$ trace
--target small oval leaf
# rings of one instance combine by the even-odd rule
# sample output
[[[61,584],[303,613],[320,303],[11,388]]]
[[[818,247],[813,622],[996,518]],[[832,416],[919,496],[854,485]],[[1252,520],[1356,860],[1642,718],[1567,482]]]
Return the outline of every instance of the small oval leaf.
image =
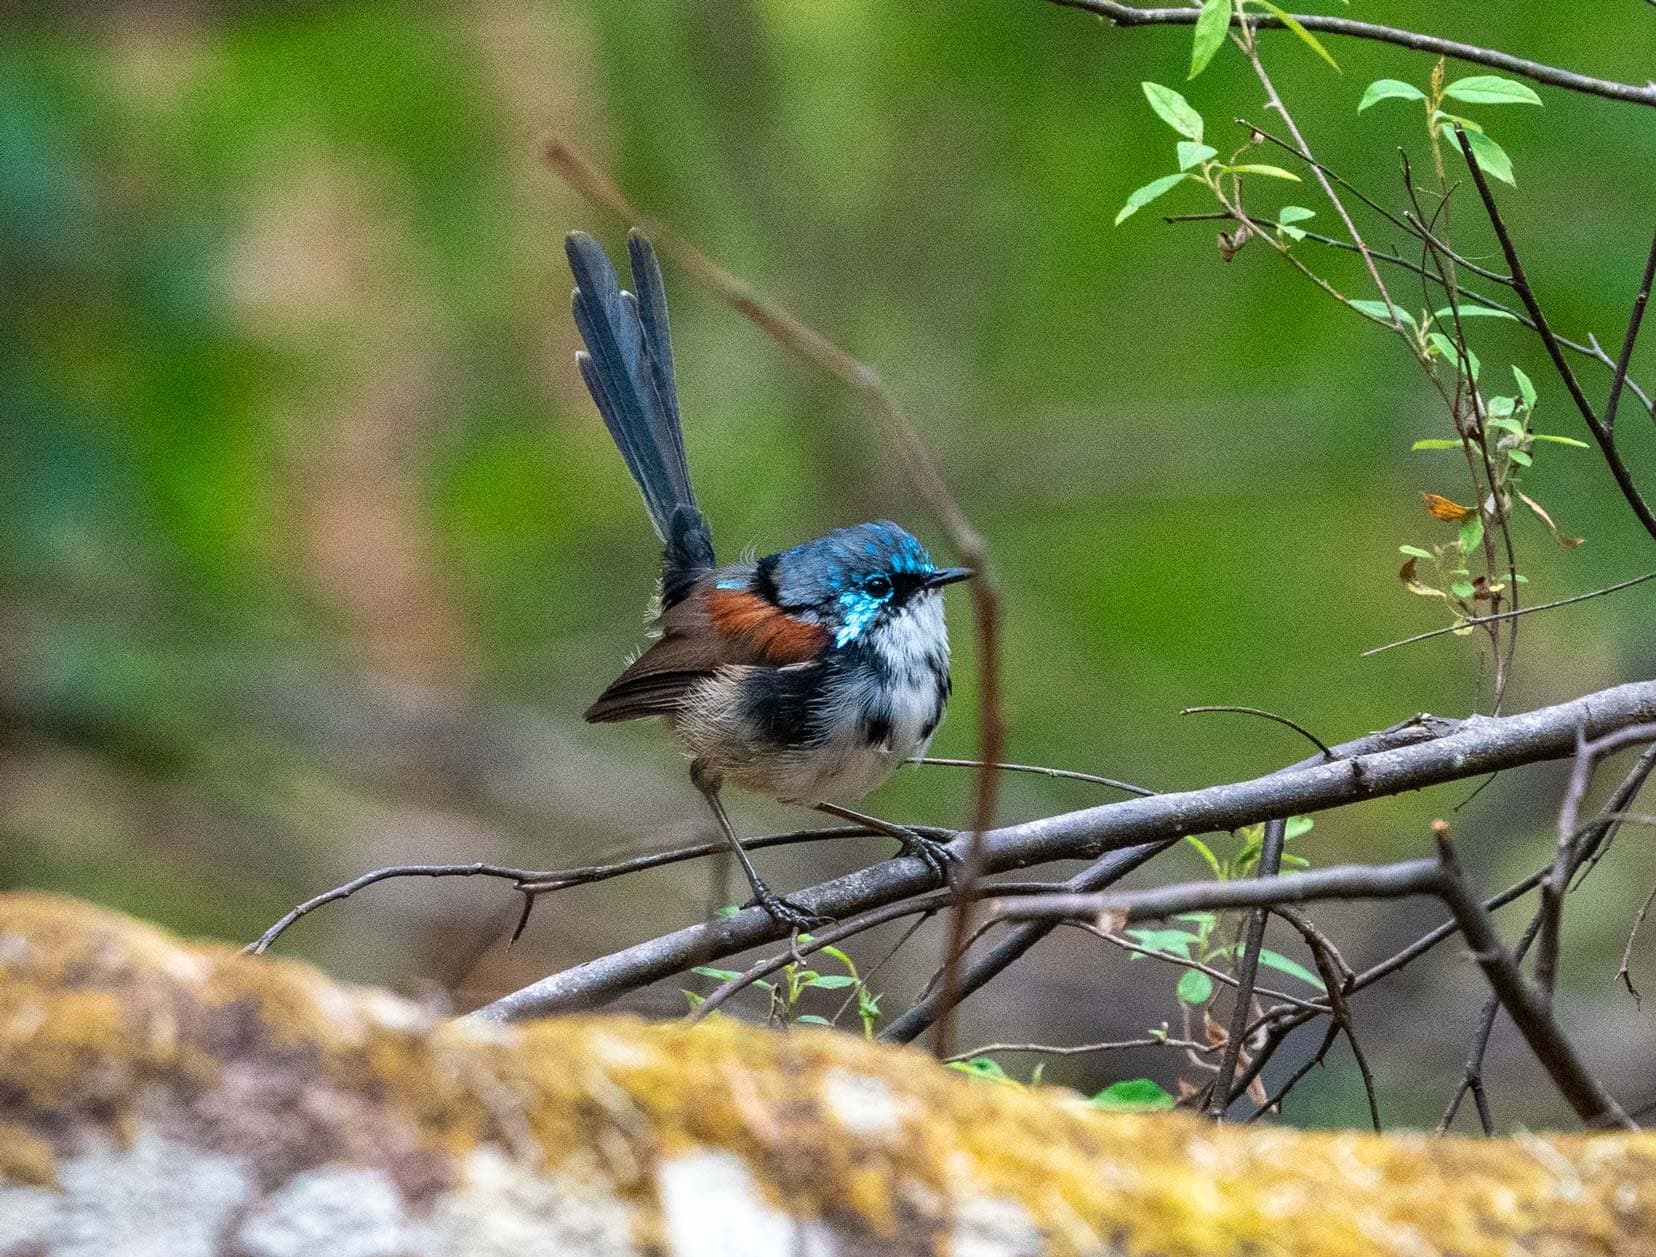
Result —
[[[1146,81],[1141,83],[1141,87],[1154,112],[1170,127],[1188,139],[1200,142],[1203,137],[1203,121],[1182,95],[1174,90],[1153,82]]]
[[[1374,104],[1384,99],[1425,100],[1425,94],[1419,89],[1408,83],[1394,79],[1380,79],[1370,84],[1364,93],[1358,107],[1358,112],[1362,112]]]
[[[1135,190],[1115,217],[1113,225],[1118,225],[1145,205],[1156,199],[1184,180],[1191,178],[1188,174],[1178,173],[1159,178]]]
[[[1204,0],[1195,26],[1189,79],[1194,79],[1203,71],[1223,45],[1231,21],[1232,0]]]
[[[1217,155],[1217,150],[1208,145],[1191,141],[1180,141],[1176,147],[1179,169],[1185,171]]]
[[[1511,104],[1515,103],[1541,105],[1541,99],[1533,90],[1523,83],[1497,75],[1478,75],[1461,78],[1449,84],[1444,91],[1445,96],[1462,102],[1478,104]]]

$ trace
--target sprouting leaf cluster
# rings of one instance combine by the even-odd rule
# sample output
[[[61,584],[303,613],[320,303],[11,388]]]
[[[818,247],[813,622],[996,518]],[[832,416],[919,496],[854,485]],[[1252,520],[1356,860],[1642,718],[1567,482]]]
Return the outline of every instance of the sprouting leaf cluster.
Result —
[[[1516,396],[1493,396],[1481,402],[1480,416],[1457,438],[1425,438],[1412,443],[1415,451],[1458,451],[1481,460],[1487,448],[1493,487],[1485,501],[1469,507],[1443,495],[1426,491],[1422,495],[1428,515],[1456,527],[1453,537],[1426,547],[1406,543],[1398,548],[1407,557],[1398,575],[1407,589],[1418,596],[1444,599],[1456,615],[1458,634],[1470,633],[1474,627],[1463,621],[1485,612],[1505,588],[1505,582],[1471,574],[1473,558],[1485,543],[1489,524],[1509,516],[1515,503],[1522,503],[1566,550],[1580,546],[1582,539],[1565,535],[1542,504],[1520,487],[1524,474],[1532,468],[1539,443],[1587,449],[1586,444],[1574,438],[1534,431],[1532,423],[1538,399],[1534,384],[1520,368],[1513,366]],[[1450,338],[1434,331],[1426,333],[1432,352],[1454,359],[1476,389],[1480,365],[1470,349],[1460,356]],[[1462,318],[1479,307],[1461,306]],[[1519,584],[1526,579],[1520,574],[1508,573]],[[1436,311],[1440,319],[1450,312]]]
[[[835,998],[842,1008],[852,1000],[866,1039],[872,1039],[881,1015],[879,1006],[880,996],[870,991],[849,954],[836,946],[822,946],[816,954],[828,957],[845,971],[840,973],[823,973],[797,961],[787,964],[780,972],[780,981],[757,980],[751,985],[767,993],[770,1001],[769,1017],[776,1024],[831,1026],[839,1014],[832,1019],[818,1013],[800,1011],[810,991],[847,992]],[[738,972],[709,966],[695,966],[692,973],[724,983],[741,976]],[[687,989],[683,994],[692,1008],[698,1007],[706,998]],[[811,942],[811,935],[802,934],[797,938],[800,945]]]
[[[1427,91],[1396,79],[1379,79],[1369,85],[1358,104],[1358,113],[1384,100],[1418,101],[1424,104],[1428,132],[1441,175],[1442,167],[1439,143],[1442,139],[1458,148],[1455,131],[1457,125],[1465,131],[1474,158],[1484,172],[1511,185],[1516,185],[1511,158],[1477,121],[1444,108],[1447,101],[1478,105],[1520,104],[1542,105],[1540,97],[1524,83],[1496,75],[1471,75],[1445,83],[1441,62],[1437,63]]]
[[[1189,78],[1194,79],[1205,69],[1223,45],[1233,20],[1246,20],[1246,6],[1251,4],[1256,8],[1273,16],[1338,73],[1341,68],[1324,45],[1293,15],[1269,0],[1203,0],[1194,30]]]
[[[1279,166],[1238,161],[1249,145],[1242,145],[1226,159],[1220,160],[1218,150],[1204,141],[1205,122],[1182,94],[1161,84],[1147,81],[1140,85],[1155,115],[1183,138],[1175,144],[1176,172],[1162,176],[1133,191],[1113,220],[1116,225],[1187,180],[1204,185],[1224,205],[1239,198],[1241,177],[1248,175],[1298,182],[1299,176]],[[1309,217],[1312,211],[1301,211],[1299,218]]]

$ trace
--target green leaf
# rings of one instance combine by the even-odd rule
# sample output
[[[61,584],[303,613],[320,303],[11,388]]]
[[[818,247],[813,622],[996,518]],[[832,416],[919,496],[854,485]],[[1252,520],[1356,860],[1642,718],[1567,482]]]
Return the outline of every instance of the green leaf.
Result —
[[[1444,90],[1444,96],[1467,103],[1482,104],[1532,104],[1538,106],[1542,104],[1540,97],[1529,87],[1521,82],[1495,75],[1475,75],[1452,81]]]
[[[1388,326],[1391,322],[1391,316],[1384,302],[1372,300],[1355,300],[1349,300],[1347,304],[1360,313]],[[1399,306],[1396,310],[1399,319],[1405,324],[1411,327],[1416,326],[1416,320],[1408,311]]]
[[[807,987],[832,990],[856,985],[857,979],[847,975],[821,975],[812,978],[803,984]]]
[[[1411,545],[1400,545],[1398,550],[1402,553],[1417,558],[1432,560],[1436,557],[1430,552],[1422,548]]]
[[[1315,821],[1313,817],[1307,816],[1290,816],[1285,823],[1284,841],[1291,841],[1300,837],[1314,829]]]
[[[1516,409],[1516,399],[1506,396],[1497,396],[1489,399],[1486,405],[1486,413],[1497,418],[1503,418],[1513,415]],[[1521,434],[1522,428],[1519,424],[1517,429]]]
[[[850,956],[840,948],[830,945],[826,945],[821,948],[822,953],[838,961],[845,966],[848,971],[855,975],[856,967]]]
[[[1474,158],[1484,172],[1514,187],[1515,181],[1511,159],[1497,143],[1486,135],[1476,131],[1468,130],[1465,133]],[[1458,143],[1453,126],[1446,121],[1442,126],[1442,130],[1451,143]]]
[[[1253,174],[1291,181],[1301,181],[1299,176],[1278,166],[1263,164],[1240,164],[1224,168],[1232,172]]]
[[[715,979],[722,982],[729,981],[741,976],[739,972],[705,966],[695,966],[691,971],[695,974]]]
[[[991,1058],[983,1057],[975,1057],[967,1060],[950,1062],[949,1068],[995,1081],[1011,1081],[1001,1066]]]
[[[1461,448],[1463,443],[1458,439],[1421,439],[1412,443],[1411,450],[1445,450]]]
[[[1255,2],[1275,16],[1338,73],[1341,72],[1337,62],[1317,38],[1295,17],[1269,0],[1255,0]]]
[[[1177,985],[1177,996],[1183,1002],[1189,1005],[1198,1006],[1206,1003],[1213,995],[1213,983],[1210,977],[1201,971],[1192,969],[1184,972]]]
[[[1176,929],[1131,929],[1126,932],[1128,937],[1147,950],[1189,959],[1189,948],[1198,941],[1195,935]]]
[[[1422,101],[1426,99],[1424,92],[1408,83],[1394,79],[1380,79],[1371,83],[1365,91],[1358,107],[1358,112],[1362,112],[1377,102],[1387,99],[1418,100]]]
[[[1434,348],[1447,360],[1455,364],[1458,370],[1463,370],[1460,349],[1457,343],[1441,333],[1430,332],[1427,338]],[[1474,381],[1478,378],[1480,366],[1477,356],[1470,348],[1466,348],[1464,369],[1468,371]]]
[[[736,905],[727,905],[719,908],[716,913],[716,917],[723,919],[735,916],[743,909]]]
[[[1506,451],[1508,457],[1514,462],[1524,467],[1528,467],[1532,466],[1532,456],[1520,449],[1515,449],[1517,448]]]
[[[823,1027],[830,1027],[831,1023],[824,1017],[813,1014],[806,1014],[793,1018],[793,1024],[800,1025],[811,1025]]]
[[[1310,867],[1310,861],[1292,853],[1284,852],[1281,857],[1282,864],[1286,867],[1306,868]]]
[[[1516,315],[1509,311],[1494,308],[1471,303],[1464,303],[1459,306],[1459,313],[1462,318],[1473,317],[1490,317],[1516,320]],[[1434,311],[1434,317],[1440,320],[1453,319],[1453,310],[1450,306]]]
[[[1464,600],[1470,600],[1475,592],[1474,587],[1470,582],[1462,581],[1457,581],[1451,584],[1451,590],[1457,598]]]
[[[1088,1103],[1101,1110],[1120,1112],[1136,1112],[1170,1110],[1176,1105],[1174,1097],[1153,1080],[1141,1078],[1116,1082],[1093,1095]]]
[[[1278,212],[1276,219],[1279,224],[1287,224],[1303,221],[1315,216],[1315,211],[1302,206],[1292,205],[1286,205]]]
[[[1181,182],[1193,176],[1181,173],[1161,177],[1134,191],[1114,219],[1114,225],[1118,225],[1145,205],[1156,199]]]
[[[1180,141],[1176,147],[1178,161],[1180,170],[1185,171],[1217,155],[1217,150],[1208,145],[1191,141]]]
[[[1513,366],[1512,371],[1521,396],[1527,408],[1533,408],[1536,403],[1537,395],[1535,388],[1527,375],[1518,366]]]
[[[1146,81],[1141,83],[1142,90],[1155,113],[1170,127],[1188,139],[1199,142],[1203,139],[1203,120],[1180,93],[1156,83]]]
[[[1524,434],[1523,424],[1514,417],[1494,414],[1492,410],[1485,422],[1486,427],[1509,432],[1521,438]]]
[[[1475,120],[1440,110],[1434,113],[1433,118],[1435,123],[1445,120],[1460,124],[1467,132],[1480,134],[1484,133],[1484,127]]]
[[[1232,0],[1204,0],[1195,26],[1189,79],[1194,79],[1206,68],[1223,44],[1228,31],[1232,12]]]
[[[1294,977],[1320,990],[1326,990],[1325,984],[1313,973],[1297,962],[1288,957],[1267,949],[1260,949],[1259,964]]]
[[[1458,538],[1463,552],[1469,555],[1473,553],[1483,540],[1485,530],[1481,513],[1475,513],[1459,525]],[[1459,595],[1464,597],[1470,595]]]
[[[1184,840],[1189,844],[1201,855],[1216,879],[1223,880],[1223,873],[1221,864],[1209,846],[1199,838],[1187,835]]]
[[[1587,449],[1592,447],[1587,443],[1573,438],[1551,434],[1535,433],[1531,435],[1533,440],[1563,445],[1578,448]]]

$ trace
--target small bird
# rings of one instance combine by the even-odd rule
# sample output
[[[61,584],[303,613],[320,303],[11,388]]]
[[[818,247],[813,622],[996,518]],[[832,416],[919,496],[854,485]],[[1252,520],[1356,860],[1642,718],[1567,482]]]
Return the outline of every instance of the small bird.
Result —
[[[635,229],[628,240],[635,292],[623,291],[605,250],[586,233],[570,233],[565,248],[574,278],[573,314],[586,350],[575,355],[581,375],[641,494],[664,553],[652,642],[584,713],[592,723],[662,716],[689,748],[691,782],[704,795],[751,885],[754,901],[790,928],[808,928],[815,920],[769,890],[733,831],[719,796],[725,784],[832,814],[896,838],[942,877],[951,854],[934,840],[846,808],[886,781],[901,763],[924,752],[942,718],[951,689],[947,633],[940,589],[974,574],[967,568],[934,566],[917,538],[889,520],[848,526],[754,561],[716,565],[710,532],[693,494],[682,434],[662,276],[649,241]]]

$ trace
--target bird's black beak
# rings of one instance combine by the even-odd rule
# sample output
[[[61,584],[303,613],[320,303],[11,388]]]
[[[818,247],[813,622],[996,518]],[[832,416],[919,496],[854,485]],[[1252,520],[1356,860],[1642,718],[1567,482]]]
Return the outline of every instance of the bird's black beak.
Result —
[[[929,574],[924,580],[923,587],[929,589],[934,589],[973,577],[975,573],[972,569],[955,567],[939,569]]]

